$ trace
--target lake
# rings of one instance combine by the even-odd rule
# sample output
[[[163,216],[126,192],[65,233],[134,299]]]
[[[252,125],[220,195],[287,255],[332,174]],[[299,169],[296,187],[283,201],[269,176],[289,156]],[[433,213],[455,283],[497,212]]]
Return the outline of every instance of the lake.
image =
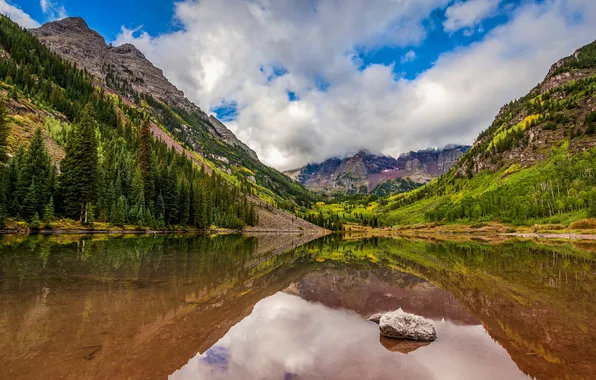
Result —
[[[580,379],[596,378],[596,243],[469,238],[450,240],[423,238],[349,238],[333,235],[320,238],[291,235],[239,236],[56,236],[0,236],[0,379],[293,379]],[[380,338],[378,325],[365,320],[373,313],[400,309],[434,320],[438,340],[426,345]]]

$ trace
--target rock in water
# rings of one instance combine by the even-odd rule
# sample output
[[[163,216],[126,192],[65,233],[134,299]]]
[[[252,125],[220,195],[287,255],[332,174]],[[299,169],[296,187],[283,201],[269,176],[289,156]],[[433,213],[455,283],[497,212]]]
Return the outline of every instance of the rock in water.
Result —
[[[377,313],[372,315],[366,320],[373,322],[377,324],[379,324],[380,320],[380,318],[385,314],[383,313]]]
[[[379,322],[380,331],[381,335],[390,338],[407,339],[419,341],[432,341],[436,340],[436,331],[431,321],[417,315],[405,313],[401,308],[395,311],[386,313],[381,316]]]

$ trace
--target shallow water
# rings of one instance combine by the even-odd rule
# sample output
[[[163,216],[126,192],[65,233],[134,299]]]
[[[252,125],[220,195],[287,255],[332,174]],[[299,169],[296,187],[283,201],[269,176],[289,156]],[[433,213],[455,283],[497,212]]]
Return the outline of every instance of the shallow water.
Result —
[[[281,236],[155,237],[3,237],[0,248],[0,378],[17,379],[260,379],[453,379],[593,378],[596,373],[596,324],[593,319],[596,299],[596,246],[590,243],[447,241],[391,239],[344,240],[335,236],[318,239],[285,235]],[[438,341],[422,347],[379,339],[378,326],[364,319],[370,314],[399,308],[435,320]]]

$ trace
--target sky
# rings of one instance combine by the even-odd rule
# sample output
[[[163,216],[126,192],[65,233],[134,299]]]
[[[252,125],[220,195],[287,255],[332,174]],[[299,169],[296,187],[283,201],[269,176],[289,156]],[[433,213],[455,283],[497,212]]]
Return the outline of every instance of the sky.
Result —
[[[80,16],[113,44],[134,43],[191,100],[207,112],[217,115],[243,141],[255,150],[263,162],[282,170],[295,168],[331,157],[352,154],[362,149],[395,156],[408,151],[457,144],[472,144],[476,136],[490,125],[502,105],[525,94],[542,80],[553,63],[596,38],[596,0],[168,0],[0,0],[0,11],[27,28],[68,16]]]

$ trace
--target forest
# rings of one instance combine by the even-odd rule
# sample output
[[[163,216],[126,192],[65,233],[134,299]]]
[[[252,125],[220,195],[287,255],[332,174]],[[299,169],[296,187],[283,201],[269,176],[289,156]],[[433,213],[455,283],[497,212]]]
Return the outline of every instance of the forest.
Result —
[[[257,212],[247,196],[253,191],[247,183],[233,184],[214,173],[207,173],[206,169],[153,137],[150,127],[151,114],[144,109],[126,105],[94,86],[88,73],[78,69],[50,51],[27,32],[5,17],[0,17],[0,44],[4,58],[0,62],[0,80],[6,96],[0,103],[0,219],[26,220],[32,229],[50,226],[56,219],[67,218],[85,223],[106,222],[116,225],[133,225],[161,229],[179,226],[203,229],[213,226],[237,229],[257,223]],[[41,109],[60,112],[67,120],[47,116],[44,128],[37,128],[28,144],[22,144],[15,149],[10,145],[10,108],[23,100],[31,102]],[[64,158],[59,162],[52,161],[45,142],[50,137],[65,150]]]

